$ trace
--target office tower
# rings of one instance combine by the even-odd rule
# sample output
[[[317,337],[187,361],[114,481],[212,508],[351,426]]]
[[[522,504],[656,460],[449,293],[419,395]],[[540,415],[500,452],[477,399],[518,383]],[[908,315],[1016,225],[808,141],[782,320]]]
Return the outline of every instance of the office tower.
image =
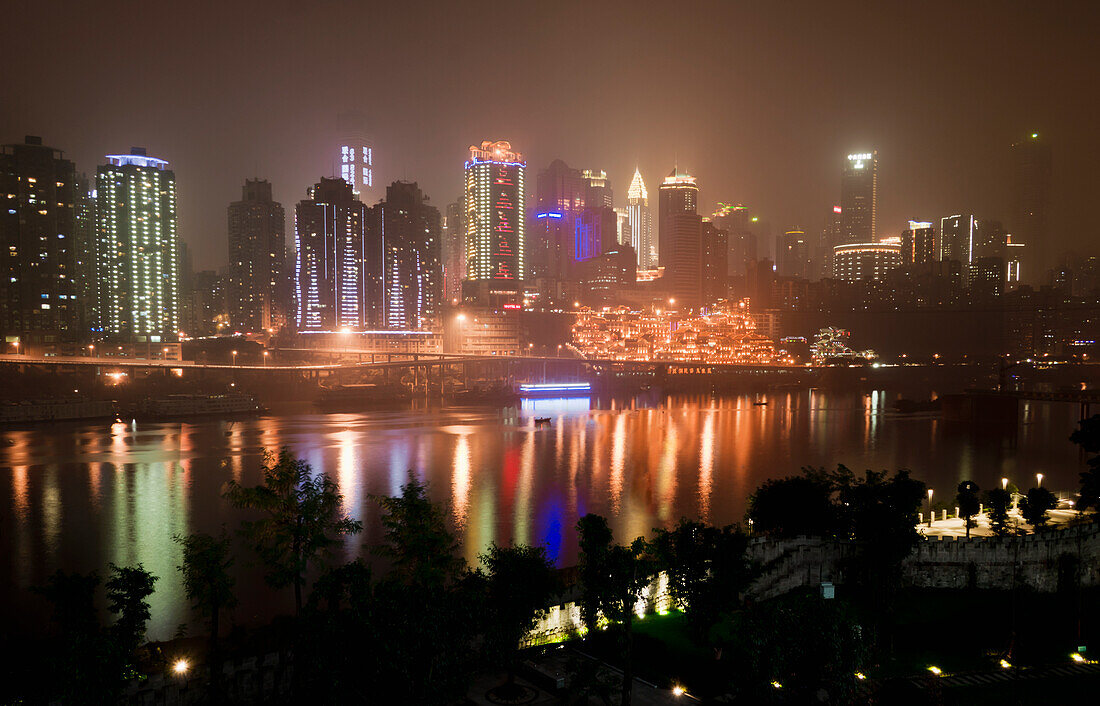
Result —
[[[366,128],[366,118],[362,113],[354,111],[342,113],[338,116],[339,149],[338,154],[339,176],[351,186],[353,194],[365,203],[370,204],[376,201],[374,155],[373,141]]]
[[[858,243],[839,245],[834,248],[834,279],[850,282],[863,281],[879,281],[884,279],[888,271],[902,266],[901,245],[888,243]]]
[[[323,178],[307,191],[307,198],[297,203],[295,218],[295,289],[297,300],[296,326],[299,331],[326,331],[378,328],[381,324],[381,243],[368,241],[366,234],[367,207],[353,194],[351,185],[341,179]]]
[[[833,273],[832,260],[833,250],[836,245],[843,244],[843,231],[842,206],[834,205],[827,211],[823,225],[813,257],[814,261],[814,276],[818,279],[831,278]]]
[[[777,237],[775,262],[778,276],[808,279],[810,272],[810,247],[805,231],[798,229],[792,229]]]
[[[579,283],[579,297],[586,304],[593,307],[605,304],[614,304],[622,301],[619,295],[625,290],[632,289],[636,285],[637,273],[636,256],[631,245],[616,244],[613,249],[606,251],[595,257],[577,263],[577,271]]]
[[[147,344],[174,341],[178,338],[180,301],[175,176],[165,160],[147,156],[145,148],[132,148],[130,154],[107,156],[108,164],[98,167],[96,182],[98,303],[102,329],[106,337],[138,344]]]
[[[461,202],[454,202],[447,205],[442,228],[441,245],[443,272],[443,294],[445,302],[455,305],[462,300],[462,282],[466,272],[464,239],[465,233],[462,217],[463,210]]]
[[[1019,286],[1021,282],[1021,272],[1025,249],[1025,245],[1017,240],[1010,234],[1006,234],[1005,243],[1006,278],[1005,283],[1006,292],[1012,290]]]
[[[181,289],[181,324],[185,333],[190,337],[204,337],[230,333],[230,311],[231,305],[228,282],[230,276],[211,270],[204,270],[194,273],[190,279],[190,286],[186,289]]]
[[[632,240],[632,235],[630,230],[629,209],[625,207],[615,207],[614,210],[616,217],[616,224],[617,240],[620,245],[629,245],[633,251]]]
[[[710,305],[720,300],[727,299],[729,287],[728,264],[729,244],[727,231],[720,228],[710,219],[704,218],[701,223],[701,249],[702,301],[703,305]]]
[[[865,153],[849,154],[842,174],[841,195],[841,230],[844,243],[873,243],[877,236],[877,150]]]
[[[535,204],[529,240],[528,279],[539,284],[545,295],[555,288],[554,283],[573,278],[573,264],[575,260],[575,235],[576,219],[585,208],[588,183],[581,171],[569,167],[564,161],[557,159],[538,173],[536,179]]]
[[[582,171],[582,177],[585,182],[585,207],[590,208],[603,207],[614,208],[613,193],[606,172],[586,169]]]
[[[524,182],[526,164],[521,153],[514,152],[507,141],[483,141],[480,146],[471,146],[469,159],[465,164],[465,210],[467,269],[467,281],[463,288],[466,297],[490,306],[499,304],[509,308],[518,308],[523,280],[526,276],[527,260],[525,205],[526,188]]]
[[[774,260],[773,253],[771,253],[773,241],[771,223],[759,216],[753,215],[748,217],[748,227],[751,238],[755,245],[758,259],[770,258]]]
[[[398,330],[429,330],[439,317],[442,292],[442,273],[440,239],[440,213],[428,201],[416,182],[396,181],[386,188],[386,199],[371,209],[367,237],[369,243],[381,243],[382,263],[382,320],[384,328]]]
[[[574,259],[578,262],[596,257],[605,252],[617,249],[617,219],[613,209],[606,206],[601,206],[594,208],[587,208],[576,217],[575,224],[575,242]]]
[[[1030,266],[1033,270],[1032,279],[1049,266],[1053,259],[1053,251],[1050,246],[1049,213],[1051,193],[1052,159],[1050,144],[1040,138],[1039,133],[1032,133],[1026,138],[1012,145],[1014,168],[1014,185],[1013,198],[1014,216],[1011,224],[1016,242],[1028,248]]]
[[[702,226],[701,217],[696,213],[684,211],[671,211],[663,221],[661,228],[661,251],[665,259],[663,281],[664,287],[676,301],[676,307],[682,309],[696,308],[702,304],[703,289],[702,240]]]
[[[904,230],[901,237],[902,243],[902,264],[927,264],[939,259],[939,247],[932,222],[920,222],[909,220],[908,229]]]
[[[697,214],[698,186],[695,178],[674,168],[659,187],[658,260],[659,264],[667,267],[671,261],[671,250],[672,218],[678,214]]]
[[[741,204],[734,205],[720,202],[711,217],[716,227],[727,232],[728,239],[727,271],[729,276],[743,276],[747,274],[747,263],[757,259],[756,239],[749,226],[749,209]]]
[[[979,223],[973,214],[958,214],[941,218],[939,255],[938,260],[955,260],[960,262],[964,273],[968,270],[969,265],[974,259],[975,246],[979,237],[978,233]]]
[[[235,331],[254,332],[283,327],[288,313],[289,292],[285,288],[286,277],[285,213],[282,205],[273,200],[271,184],[267,180],[249,179],[243,184],[241,200],[231,203],[228,208],[228,232],[229,262],[227,282],[230,328]]]
[[[648,194],[640,171],[637,167],[628,190],[628,213],[631,236],[631,244],[636,252],[638,259],[638,268],[648,270],[656,267],[658,260],[657,243],[653,236],[652,218],[648,202]]]
[[[996,256],[975,257],[969,265],[967,279],[972,302],[989,302],[1001,296],[1005,290],[1006,266],[1004,258]]]
[[[0,273],[0,342],[21,350],[40,347],[56,349],[57,344],[79,340],[84,333],[81,329],[81,309],[84,305],[77,273],[74,211],[76,171],[72,162],[64,158],[62,151],[43,145],[40,137],[27,136],[22,144],[9,144],[0,148],[0,196],[3,206],[0,216],[0,243],[3,258]]]

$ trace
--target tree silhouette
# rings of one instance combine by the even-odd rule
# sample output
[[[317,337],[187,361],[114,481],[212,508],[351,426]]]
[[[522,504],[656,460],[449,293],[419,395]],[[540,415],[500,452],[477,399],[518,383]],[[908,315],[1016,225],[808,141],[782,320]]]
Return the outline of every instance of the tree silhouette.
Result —
[[[972,481],[967,480],[959,484],[956,499],[960,515],[964,518],[964,522],[966,531],[966,537],[969,538],[971,529],[977,525],[973,518],[981,511],[981,505],[979,495],[980,489],[977,484]]]
[[[224,531],[217,537],[202,533],[196,533],[185,536],[176,535],[173,540],[183,548],[183,563],[176,568],[182,573],[185,593],[192,603],[193,609],[209,619],[209,637],[208,660],[211,687],[215,701],[219,692],[218,683],[221,673],[219,651],[220,618],[222,611],[233,607],[238,603],[233,590],[235,582],[228,570],[233,564],[229,538]]]
[[[1079,422],[1080,429],[1074,431],[1069,438],[1074,443],[1080,446],[1083,451],[1093,455],[1087,462],[1088,468],[1080,473],[1080,490],[1077,505],[1078,510],[1092,509],[1096,517],[1100,518],[1100,415],[1094,415],[1089,418]]]
[[[1037,530],[1045,527],[1049,520],[1048,512],[1058,506],[1058,498],[1049,490],[1042,487],[1032,487],[1021,501],[1020,506],[1021,513],[1025,520]]]
[[[341,535],[356,534],[362,530],[362,523],[342,514],[340,510],[343,498],[337,483],[323,472],[312,476],[309,464],[293,457],[284,447],[276,458],[265,451],[262,484],[251,488],[242,486],[233,479],[223,486],[222,496],[234,507],[258,511],[262,515],[260,519],[242,523],[242,533],[267,567],[266,580],[273,588],[294,587],[296,616],[301,616],[304,579],[310,565],[322,563]]]

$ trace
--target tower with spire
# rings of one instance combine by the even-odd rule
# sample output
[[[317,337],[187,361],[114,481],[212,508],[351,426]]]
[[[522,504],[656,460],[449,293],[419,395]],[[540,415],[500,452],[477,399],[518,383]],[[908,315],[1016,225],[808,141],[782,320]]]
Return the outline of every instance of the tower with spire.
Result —
[[[657,266],[658,258],[657,243],[653,237],[652,218],[648,202],[648,193],[640,171],[637,167],[628,190],[628,215],[631,237],[631,244],[637,254],[637,265],[639,269],[652,269]]]

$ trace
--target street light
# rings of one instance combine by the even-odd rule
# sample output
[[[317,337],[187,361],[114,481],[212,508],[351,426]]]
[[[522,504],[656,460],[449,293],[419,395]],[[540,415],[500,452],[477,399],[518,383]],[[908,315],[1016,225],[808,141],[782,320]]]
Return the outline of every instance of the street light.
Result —
[[[1041,487],[1042,480],[1044,474],[1042,473],[1038,473],[1036,474],[1037,482],[1037,487]]]
[[[1002,490],[1007,490],[1008,478],[1004,477],[1001,480],[1002,486]]]
[[[238,350],[233,350],[231,351],[232,359],[232,363],[235,367],[236,363],[236,359],[238,354]]]
[[[562,348],[562,344],[558,344],[557,347],[557,357],[560,357],[560,355]]]
[[[933,513],[932,509],[932,505],[933,489],[929,488],[927,491],[929,512],[928,527],[931,528],[932,526],[932,517]]]
[[[270,352],[265,350],[264,352],[263,350],[263,363],[266,368],[268,358],[270,354]]]
[[[189,669],[189,665],[186,659],[178,659],[173,665],[173,672],[178,675],[183,675],[187,673]]]

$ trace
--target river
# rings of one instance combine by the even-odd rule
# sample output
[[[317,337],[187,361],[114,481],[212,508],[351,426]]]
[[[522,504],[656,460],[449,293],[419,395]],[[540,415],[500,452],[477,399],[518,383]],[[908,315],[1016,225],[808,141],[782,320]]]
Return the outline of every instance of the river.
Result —
[[[797,472],[801,466],[845,464],[854,470],[907,468],[935,489],[937,499],[951,499],[960,480],[971,479],[988,489],[1007,477],[1026,489],[1040,472],[1048,488],[1073,491],[1084,460],[1067,438],[1075,426],[1077,408],[1067,404],[1023,404],[1017,432],[952,426],[930,415],[902,416],[891,411],[898,392],[805,391],[722,397],[696,396],[526,401],[516,407],[453,407],[324,414],[302,407],[284,408],[265,416],[236,420],[202,419],[179,423],[60,424],[0,431],[0,540],[4,577],[0,590],[6,633],[38,630],[45,615],[42,600],[28,591],[55,570],[107,572],[108,563],[142,563],[158,577],[149,634],[154,639],[170,638],[189,617],[179,578],[180,551],[172,535],[237,527],[242,515],[228,507],[218,492],[226,479],[258,484],[262,452],[285,447],[339,481],[347,513],[364,522],[365,532],[345,542],[334,561],[371,554],[364,546],[379,542],[379,511],[371,495],[395,494],[410,472],[429,485],[431,498],[443,504],[469,563],[493,541],[542,544],[560,566],[576,562],[575,521],[589,511],[607,516],[618,540],[627,540],[685,516],[719,524],[741,521],[749,495],[764,480]],[[235,569],[242,601],[232,620],[252,624],[290,607],[290,596],[269,592],[242,547]],[[550,416],[551,425],[535,427],[535,416]]]

